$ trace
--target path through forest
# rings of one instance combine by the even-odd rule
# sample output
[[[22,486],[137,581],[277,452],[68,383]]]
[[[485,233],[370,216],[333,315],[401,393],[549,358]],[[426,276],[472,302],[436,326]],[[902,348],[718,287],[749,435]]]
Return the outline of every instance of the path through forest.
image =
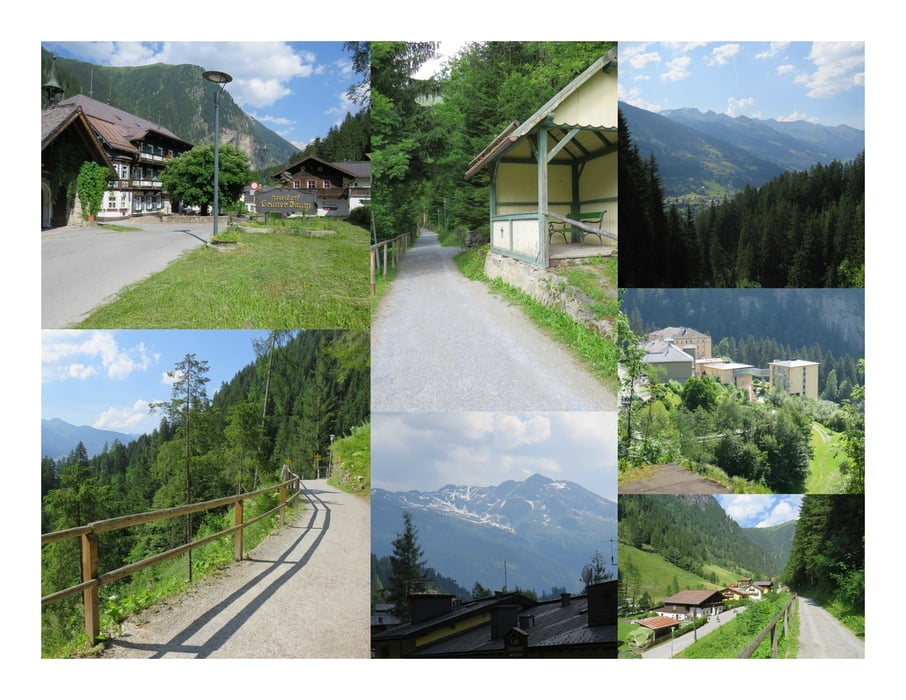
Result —
[[[533,325],[521,310],[489,292],[485,284],[463,277],[452,260],[459,249],[440,246],[436,233],[423,231],[411,250],[404,255],[397,276],[374,315],[372,326],[372,412],[517,410],[524,411],[593,411],[617,409],[615,396],[561,345]]]
[[[127,621],[104,655],[111,658],[366,658],[370,656],[369,622],[370,618],[370,511],[367,499],[338,490],[322,479],[304,482],[305,496],[310,504],[293,523],[271,535],[245,558],[220,574],[198,582],[188,593]]]

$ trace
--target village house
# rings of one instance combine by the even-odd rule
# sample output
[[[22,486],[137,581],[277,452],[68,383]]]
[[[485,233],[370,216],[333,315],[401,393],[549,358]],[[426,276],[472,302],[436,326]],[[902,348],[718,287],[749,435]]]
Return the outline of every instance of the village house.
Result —
[[[314,156],[306,156],[288,165],[274,176],[274,182],[281,187],[307,191],[315,195],[318,216],[331,216],[346,217],[357,207],[369,205],[371,201],[371,161],[353,161],[329,162]]]
[[[90,138],[95,141],[103,152],[113,171],[97,217],[100,222],[150,214],[169,214],[173,208],[160,176],[168,160],[178,156],[192,148],[192,144],[179,138],[164,126],[86,96],[80,94],[60,101],[46,110],[51,112],[63,110],[79,111],[90,128]],[[71,210],[65,224],[80,218],[79,207],[75,206],[77,192],[73,191],[73,199],[69,204]],[[45,149],[42,149],[42,170],[52,171],[45,163]],[[63,218],[61,214],[54,217],[58,221]]]
[[[660,607],[653,611],[659,616],[670,617],[679,621],[692,620],[719,614],[723,609],[724,598],[720,591],[708,590],[684,590],[665,599]]]
[[[416,594],[410,597],[410,623],[372,633],[373,656],[381,658],[616,658],[617,638],[616,580],[588,586],[585,595],[562,594],[561,598],[539,602],[520,594],[502,594],[459,604],[452,595]]]

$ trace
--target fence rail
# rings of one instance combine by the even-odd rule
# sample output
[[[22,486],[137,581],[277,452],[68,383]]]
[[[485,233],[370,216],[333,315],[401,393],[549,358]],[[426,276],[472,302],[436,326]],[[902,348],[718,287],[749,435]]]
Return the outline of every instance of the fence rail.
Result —
[[[386,278],[389,266],[397,267],[402,256],[414,240],[414,234],[407,233],[372,245],[370,257],[370,276],[371,294],[375,295],[378,270],[382,270],[382,276]]]
[[[788,633],[792,606],[799,600],[795,595],[784,607],[744,650],[739,655],[737,658],[750,658],[755,651],[769,634],[771,638],[771,658],[777,658],[779,638],[778,633],[778,625],[782,622],[784,626],[784,634]]]
[[[47,544],[77,537],[81,538],[81,557],[82,583],[42,596],[42,607],[52,602],[82,592],[86,633],[93,644],[100,636],[100,587],[218,539],[231,535],[234,539],[234,560],[241,561],[243,552],[243,529],[277,512],[280,516],[280,527],[285,526],[285,510],[301,493],[301,480],[297,474],[277,485],[238,495],[99,521],[73,528],[42,534],[41,541],[42,547]],[[98,534],[230,505],[234,505],[234,525],[209,536],[179,546],[107,572],[98,572],[99,553]],[[243,515],[245,501],[253,497],[279,491],[280,504],[246,522]]]

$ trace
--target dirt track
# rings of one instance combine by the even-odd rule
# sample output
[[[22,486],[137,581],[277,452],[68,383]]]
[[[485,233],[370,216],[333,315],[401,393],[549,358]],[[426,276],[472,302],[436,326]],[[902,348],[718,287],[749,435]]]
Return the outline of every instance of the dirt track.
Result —
[[[733,492],[716,483],[703,478],[675,464],[666,464],[646,468],[650,475],[645,478],[618,484],[618,494],[728,494]]]

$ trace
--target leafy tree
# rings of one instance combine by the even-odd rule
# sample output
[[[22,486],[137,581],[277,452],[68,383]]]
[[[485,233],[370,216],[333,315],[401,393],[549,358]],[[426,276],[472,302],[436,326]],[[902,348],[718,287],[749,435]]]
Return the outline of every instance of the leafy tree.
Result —
[[[390,557],[391,571],[390,592],[387,600],[394,605],[394,614],[402,620],[408,622],[409,616],[408,595],[412,592],[425,591],[425,571],[426,563],[424,559],[422,550],[417,541],[417,530],[412,521],[411,513],[405,512],[403,516],[403,530],[392,543],[393,553]]]
[[[161,175],[161,181],[173,200],[188,205],[200,206],[205,215],[213,202],[214,150],[212,145],[199,145],[177,157],[169,160]],[[219,203],[222,208],[227,208],[229,204],[237,202],[250,177],[248,156],[238,148],[230,144],[222,144],[219,148]]]
[[[109,169],[102,165],[93,161],[85,161],[79,171],[76,182],[78,198],[80,202],[83,217],[95,216],[101,208],[103,197],[111,177]]]

